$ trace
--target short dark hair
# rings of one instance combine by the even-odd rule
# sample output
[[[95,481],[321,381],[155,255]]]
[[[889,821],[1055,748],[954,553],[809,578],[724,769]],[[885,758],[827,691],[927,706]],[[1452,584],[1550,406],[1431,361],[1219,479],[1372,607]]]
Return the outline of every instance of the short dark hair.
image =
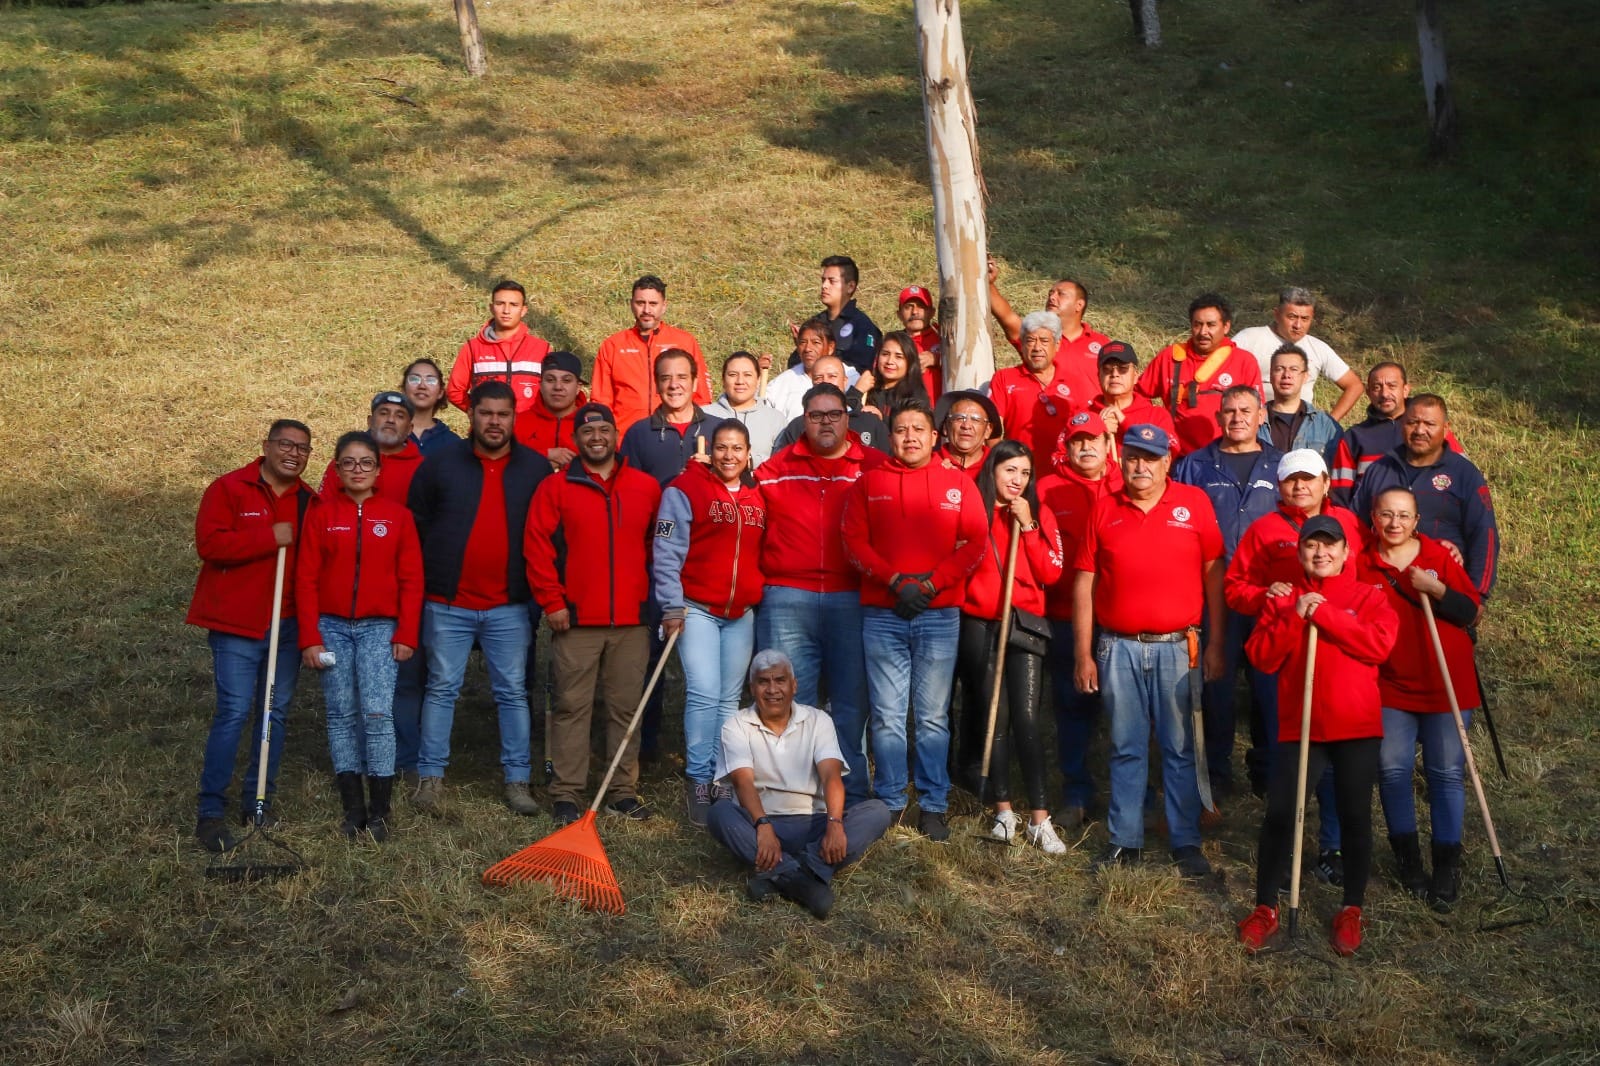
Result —
[[[476,409],[484,400],[499,399],[510,401],[515,407],[515,395],[508,383],[498,380],[490,380],[481,383],[472,389],[469,395],[469,409]]]
[[[1370,368],[1367,377],[1369,381],[1375,373],[1381,370],[1388,369],[1393,369],[1398,371],[1401,377],[1403,383],[1408,383],[1408,375],[1403,365],[1395,361],[1383,361]]]
[[[645,274],[635,280],[630,291],[630,295],[643,290],[656,290],[664,300],[667,292],[666,283],[658,276],[651,274]]]
[[[669,360],[678,359],[686,360],[690,365],[691,376],[695,375],[698,368],[695,360],[691,353],[681,348],[674,347],[665,349],[657,355],[652,365],[652,378],[659,375],[662,365]]]
[[[813,400],[817,398],[830,396],[838,399],[848,412],[848,405],[844,393],[836,386],[830,383],[824,382],[814,384],[806,391],[802,398],[802,411],[808,411]]]
[[[856,263],[851,257],[843,255],[831,255],[821,259],[821,267],[825,269],[836,266],[841,272],[841,277],[844,281],[854,284],[859,284],[859,271]]]
[[[1284,344],[1274,351],[1269,361],[1269,368],[1276,364],[1277,357],[1281,355],[1293,355],[1299,357],[1302,365],[1302,369],[1309,369],[1309,363],[1307,354],[1302,348],[1293,344]]]
[[[725,372],[730,364],[736,360],[748,360],[759,372],[760,366],[759,358],[750,352],[745,350],[736,350],[728,355],[724,361],[723,370]]]
[[[1188,310],[1188,317],[1191,321],[1196,313],[1200,310],[1208,308],[1214,308],[1218,310],[1223,321],[1231,323],[1233,317],[1230,303],[1220,294],[1208,291],[1201,294],[1191,301]]]
[[[406,379],[419,365],[425,365],[432,368],[436,377],[440,379],[440,394],[432,409],[434,413],[449,406],[449,402],[445,387],[446,378],[440,367],[432,358],[423,357],[414,360],[406,366],[402,373],[399,385],[400,390],[403,394],[407,383]]]
[[[897,424],[903,416],[909,413],[919,415],[925,419],[931,429],[937,428],[934,418],[934,413],[927,403],[917,400],[910,400],[892,410],[890,420],[891,429]]]
[[[270,424],[266,438],[271,439],[283,429],[295,429],[305,434],[309,440],[312,433],[306,424],[298,420],[286,418],[280,418]]]
[[[1427,393],[1410,396],[1406,402],[1405,408],[1407,412],[1416,407],[1433,407],[1438,409],[1447,421],[1449,417],[1448,407],[1444,398],[1437,394]]]
[[[1090,296],[1089,291],[1086,286],[1080,281],[1074,278],[1065,277],[1057,280],[1055,285],[1066,284],[1070,284],[1077,290],[1087,309]]]
[[[526,291],[523,285],[509,278],[502,278],[491,288],[491,298],[501,291],[516,291],[522,298],[524,303],[528,302]]]
[[[830,342],[834,340],[833,329],[825,315],[816,315],[803,321],[797,329],[797,333],[810,332],[817,333]]]
[[[379,458],[380,464],[382,452],[376,439],[368,432],[364,430],[355,430],[345,433],[338,438],[334,451],[334,458],[337,460],[349,445],[358,444],[367,447]]]

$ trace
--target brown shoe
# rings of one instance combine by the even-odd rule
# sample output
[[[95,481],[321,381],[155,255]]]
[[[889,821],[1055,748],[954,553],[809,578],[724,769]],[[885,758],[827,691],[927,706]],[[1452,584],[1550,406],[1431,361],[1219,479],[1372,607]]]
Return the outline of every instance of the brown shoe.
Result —
[[[443,797],[443,776],[438,776],[420,777],[415,793],[412,797],[412,805],[426,814],[439,814]]]
[[[528,781],[507,782],[504,787],[503,794],[504,800],[508,808],[516,814],[530,816],[538,813],[540,808],[530,794]]]

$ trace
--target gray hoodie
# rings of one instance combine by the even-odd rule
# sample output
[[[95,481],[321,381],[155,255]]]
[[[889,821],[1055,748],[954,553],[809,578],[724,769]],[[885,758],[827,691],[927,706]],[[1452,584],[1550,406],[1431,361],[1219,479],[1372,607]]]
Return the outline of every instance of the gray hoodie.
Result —
[[[749,432],[751,445],[751,470],[766,460],[772,452],[774,440],[784,428],[787,421],[781,412],[763,400],[757,400],[755,406],[745,411],[734,411],[724,392],[711,404],[702,408],[708,416],[720,419],[735,419],[744,424]]]

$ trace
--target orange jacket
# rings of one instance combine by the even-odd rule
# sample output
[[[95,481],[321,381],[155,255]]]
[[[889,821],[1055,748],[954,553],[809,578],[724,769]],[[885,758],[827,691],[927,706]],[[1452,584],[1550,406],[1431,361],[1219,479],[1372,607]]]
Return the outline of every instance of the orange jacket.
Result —
[[[654,359],[664,351],[674,348],[684,349],[694,358],[696,379],[693,400],[697,406],[709,406],[713,397],[706,360],[695,337],[686,331],[663,323],[647,337],[633,327],[615,333],[602,342],[596,354],[591,384],[591,400],[610,407],[616,420],[619,440],[632,424],[647,417],[660,404],[654,381]]]

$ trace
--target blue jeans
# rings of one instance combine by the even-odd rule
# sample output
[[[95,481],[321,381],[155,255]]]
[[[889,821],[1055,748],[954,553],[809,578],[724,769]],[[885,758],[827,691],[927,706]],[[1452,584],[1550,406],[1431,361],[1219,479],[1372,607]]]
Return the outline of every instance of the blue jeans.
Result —
[[[1233,777],[1232,761],[1235,744],[1236,722],[1236,685],[1238,672],[1243,666],[1249,678],[1252,696],[1252,725],[1267,712],[1266,699],[1271,698],[1271,711],[1276,712],[1276,677],[1256,671],[1244,655],[1243,649],[1255,624],[1255,617],[1231,611],[1227,612],[1223,643],[1224,673],[1220,680],[1204,682],[1202,698],[1204,727],[1208,772],[1213,782],[1231,784]],[[1261,759],[1259,780],[1265,781],[1265,758]],[[1255,774],[1255,764],[1248,766]]]
[[[832,718],[848,772],[844,779],[848,804],[856,803],[871,794],[866,755],[867,689],[861,606],[857,592],[820,593],[767,584],[755,621],[756,650],[777,649],[788,655],[793,663],[797,687],[796,702],[826,709]]]
[[[227,807],[226,792],[232,780],[237,752],[247,722],[251,723],[250,767],[241,786],[241,808],[247,812],[253,810],[269,646],[268,638],[252,639],[210,630],[207,640],[212,652],[216,691],[216,707],[206,742],[198,795],[198,818],[223,818]],[[268,800],[273,794],[283,747],[288,706],[292,700],[300,663],[296,621],[285,616],[281,623],[272,702],[267,781]]]
[[[837,865],[830,865],[820,857],[820,843],[827,826],[827,813],[770,816],[783,850],[783,858],[776,867],[760,876],[770,879],[804,867],[825,883],[830,882],[836,871],[857,861],[869,846],[885,833],[892,821],[892,814],[880,800],[867,800],[846,808],[842,819],[847,843],[847,854]],[[745,811],[732,801],[719,800],[710,808],[707,827],[710,835],[746,864],[754,865],[757,851],[756,830]]]
[[[685,678],[684,734],[687,779],[708,785],[713,779],[722,726],[735,712],[754,649],[754,616],[749,612],[734,620],[717,617],[695,603],[687,603],[683,633],[676,647]]]
[[[1173,849],[1200,844],[1198,821],[1201,808],[1192,745],[1192,718],[1189,712],[1187,643],[1183,642],[1145,643],[1102,632],[1096,651],[1099,684],[1110,727],[1110,796],[1108,824],[1111,843],[1126,848],[1143,848],[1143,805],[1149,776],[1148,753],[1152,730],[1160,750],[1169,843]]]
[[[410,659],[397,665],[393,705],[393,714],[395,745],[395,766],[397,771],[415,771],[419,755],[421,714],[428,678],[426,645],[419,637],[419,645]]]
[[[508,604],[480,612],[428,600],[424,605],[423,641],[428,653],[428,682],[422,713],[418,775],[439,778],[448,764],[455,705],[474,640],[481,646],[498,711],[502,747],[501,758],[506,783],[530,780],[530,719],[525,680],[525,657],[531,637],[530,617],[526,604]]]
[[[1095,724],[1101,712],[1101,699],[1097,693],[1084,694],[1077,690],[1074,679],[1074,625],[1069,621],[1051,620],[1052,635],[1049,662],[1055,710],[1059,767],[1063,778],[1063,798],[1066,805],[1087,808],[1093,803],[1095,785],[1088,764],[1088,754]]]
[[[1379,762],[1379,796],[1390,835],[1417,833],[1417,821],[1412,783],[1417,743],[1421,744],[1423,765],[1428,787],[1432,841],[1443,844],[1457,844],[1461,841],[1465,804],[1464,784],[1465,754],[1451,713],[1415,713],[1386,707],[1382,710],[1384,731]],[[1464,724],[1470,725],[1470,711],[1463,711]]]
[[[321,671],[330,753],[335,774],[363,773],[376,777],[394,776],[395,744],[392,707],[398,663],[393,658],[392,644],[396,620],[378,617],[350,620],[323,614],[318,622],[324,646],[335,655],[335,664]]]
[[[894,811],[902,810],[908,805],[908,713],[914,718],[914,776],[920,809],[926,813],[943,813],[948,807],[949,706],[959,642],[960,614],[956,607],[925,610],[912,621],[902,619],[886,608],[862,607],[862,635],[866,648],[866,673],[871,706],[871,732],[875,763],[875,793]]]

